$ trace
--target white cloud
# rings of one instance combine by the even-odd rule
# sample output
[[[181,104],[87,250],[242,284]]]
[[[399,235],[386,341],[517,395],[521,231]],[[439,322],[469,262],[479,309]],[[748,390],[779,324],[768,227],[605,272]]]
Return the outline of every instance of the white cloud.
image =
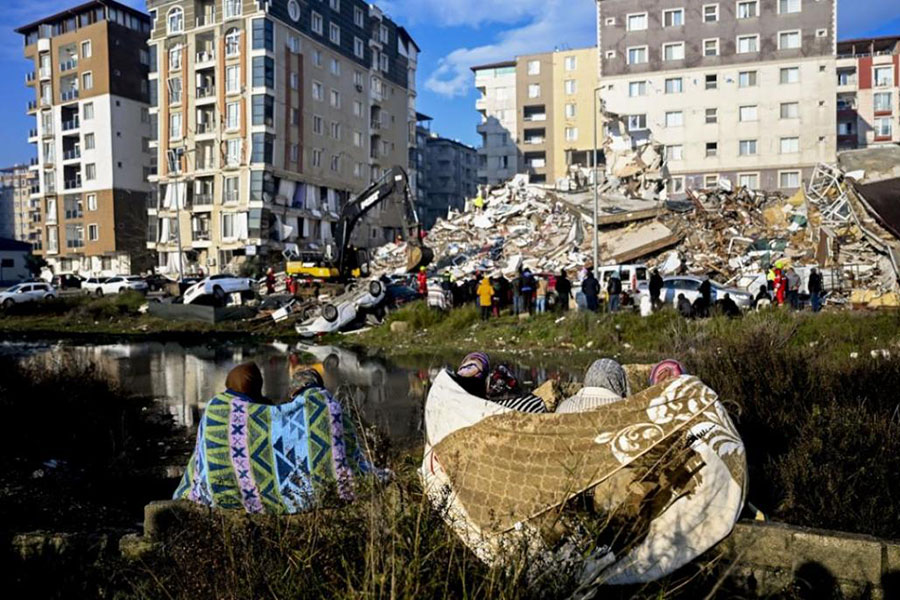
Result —
[[[465,96],[472,89],[472,75],[470,68],[477,65],[512,59],[519,55],[550,51],[557,47],[582,47],[594,44],[596,40],[596,15],[594,2],[587,0],[543,0],[531,16],[531,21],[522,26],[501,32],[494,43],[470,48],[459,48],[441,59],[436,70],[430,74],[425,84],[426,88],[435,93],[449,97]],[[485,0],[485,4],[497,4],[492,0]],[[507,4],[511,4],[513,0],[507,0]],[[467,5],[470,0],[463,0]]]

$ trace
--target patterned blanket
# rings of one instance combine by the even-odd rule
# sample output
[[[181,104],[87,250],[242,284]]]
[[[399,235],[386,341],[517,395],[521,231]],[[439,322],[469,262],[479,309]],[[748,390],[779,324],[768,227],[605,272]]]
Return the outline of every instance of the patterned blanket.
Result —
[[[251,513],[283,514],[300,512],[318,505],[334,491],[341,500],[350,501],[354,496],[354,482],[360,476],[375,472],[358,445],[352,421],[327,390],[311,387],[285,405],[271,406],[253,403],[243,396],[230,392],[218,395],[209,402],[199,425],[195,448],[181,482],[174,495],[174,499],[186,499],[209,506],[227,509],[243,509]]]

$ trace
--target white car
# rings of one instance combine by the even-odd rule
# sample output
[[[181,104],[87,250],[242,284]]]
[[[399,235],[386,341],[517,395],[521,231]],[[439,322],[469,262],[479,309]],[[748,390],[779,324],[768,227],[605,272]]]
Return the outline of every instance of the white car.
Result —
[[[58,291],[48,283],[36,282],[28,282],[15,285],[0,293],[0,305],[4,308],[8,308],[16,304],[45,300],[54,299],[58,297]]]
[[[217,303],[224,304],[227,296],[233,293],[251,292],[256,290],[256,283],[252,278],[242,277],[230,274],[219,274],[210,276],[189,287],[183,294],[183,304],[190,304],[206,296],[212,296]]]
[[[661,294],[661,302],[677,306],[678,295],[684,294],[687,300],[692,303],[701,296],[699,289],[705,279],[695,276],[675,276],[664,278]],[[735,303],[740,309],[749,309],[753,300],[753,295],[746,291],[735,288],[729,288],[710,280],[712,303],[724,299],[726,292]],[[645,284],[640,284],[640,295],[649,295],[649,287]]]
[[[310,337],[337,332],[349,325],[356,319],[360,311],[365,309],[374,308],[384,301],[386,294],[386,287],[381,281],[373,280],[366,285],[354,288],[330,302],[323,305],[317,315],[297,325],[296,330],[301,336]]]
[[[103,277],[91,277],[83,281],[81,289],[84,293],[88,295],[95,294],[100,290],[100,286],[105,282],[107,278]]]
[[[144,293],[148,292],[148,285],[140,276],[114,276],[104,280],[96,286],[92,286],[94,295],[101,296],[111,294],[118,294],[130,291],[134,291]]]

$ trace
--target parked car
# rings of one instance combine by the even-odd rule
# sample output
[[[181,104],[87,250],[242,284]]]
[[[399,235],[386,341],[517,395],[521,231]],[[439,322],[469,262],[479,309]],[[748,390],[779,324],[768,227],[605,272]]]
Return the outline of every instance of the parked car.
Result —
[[[399,308],[406,304],[422,299],[423,296],[416,289],[404,284],[392,284],[387,285],[386,296],[386,307],[391,310]]]
[[[183,304],[191,304],[205,296],[211,296],[219,304],[224,304],[228,294],[252,292],[256,291],[256,283],[252,278],[242,277],[231,274],[220,274],[207,277],[189,287],[183,294]]]
[[[140,276],[114,276],[107,279],[98,285],[94,293],[98,296],[123,293],[129,291],[134,291],[144,293],[148,292],[148,285]]]
[[[177,282],[174,280],[160,274],[151,274],[143,278],[146,283],[147,283],[149,291],[157,292],[158,291],[165,291],[168,286]]]
[[[8,308],[16,304],[38,301],[54,299],[58,297],[58,292],[54,287],[45,282],[30,282],[17,284],[0,293],[0,305],[4,308]]]
[[[56,275],[51,279],[50,284],[59,290],[68,289],[80,289],[84,280],[82,277],[72,274],[64,274],[60,275]]]
[[[108,279],[104,277],[91,277],[86,279],[82,283],[81,288],[85,294],[97,294],[99,290],[101,295],[102,293],[100,286]]]
[[[700,295],[700,287],[705,279],[695,276],[674,276],[664,278],[661,299],[666,304],[676,305],[678,296],[682,293],[692,304]],[[712,301],[714,303],[724,298],[724,294],[728,293],[733,301],[742,309],[747,309],[752,305],[753,295],[746,291],[735,288],[726,287],[714,281],[710,281]],[[647,284],[641,284],[640,289],[640,295],[649,295],[649,290]]]

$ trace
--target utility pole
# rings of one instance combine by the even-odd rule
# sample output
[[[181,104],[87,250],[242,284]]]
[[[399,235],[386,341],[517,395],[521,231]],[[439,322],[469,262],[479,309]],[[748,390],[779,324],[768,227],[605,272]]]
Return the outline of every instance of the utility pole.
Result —
[[[599,267],[598,252],[598,230],[599,196],[597,163],[598,147],[598,100],[600,88],[598,87],[594,89],[593,98],[593,152],[592,161],[593,183],[593,222],[592,227],[593,257],[593,266],[595,270]]]

